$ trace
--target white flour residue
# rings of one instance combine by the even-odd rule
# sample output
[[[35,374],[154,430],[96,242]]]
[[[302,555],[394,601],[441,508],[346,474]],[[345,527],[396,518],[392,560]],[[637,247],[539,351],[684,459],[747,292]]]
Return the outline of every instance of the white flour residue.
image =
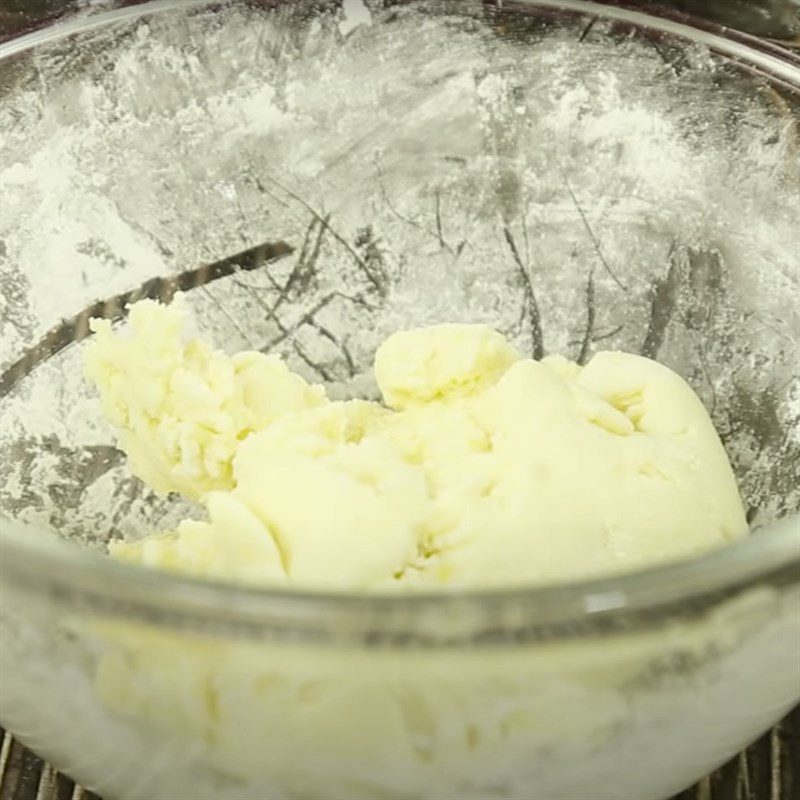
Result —
[[[467,14],[442,18],[393,8],[384,15],[371,3],[349,3],[340,15],[309,19],[287,7],[279,14],[237,7],[218,14],[170,10],[80,35],[77,48],[64,42],[42,47],[9,90],[0,109],[2,188],[0,207],[3,363],[9,364],[63,318],[156,276],[189,270],[265,242],[285,242],[294,252],[264,268],[231,276],[188,293],[201,332],[229,351],[252,347],[280,353],[307,378],[327,383],[334,397],[374,395],[370,364],[377,344],[396,329],[444,321],[490,323],[530,354],[557,353],[586,360],[595,350],[615,348],[654,355],[689,379],[708,405],[737,468],[749,504],[767,519],[800,505],[791,467],[797,457],[798,274],[797,126],[787,102],[766,85],[697,46],[619,35],[599,21],[584,37],[585,24],[536,25],[524,32]],[[117,496],[88,489],[76,464],[96,464],[94,447],[112,445],[94,400],[81,383],[79,347],[54,357],[3,403],[16,425],[3,433],[7,443],[26,455],[5,468],[3,498],[17,511],[98,529],[97,537],[143,513],[152,500],[132,500],[125,465],[114,464]],[[73,488],[53,497],[45,476],[59,467]]]

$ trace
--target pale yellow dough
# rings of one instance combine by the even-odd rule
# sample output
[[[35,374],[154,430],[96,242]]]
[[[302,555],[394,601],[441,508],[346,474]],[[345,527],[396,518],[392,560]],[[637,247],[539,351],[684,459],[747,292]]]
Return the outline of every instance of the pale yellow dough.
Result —
[[[243,352],[230,358],[198,341],[182,342],[182,306],[142,302],[131,308],[132,337],[113,334],[108,323],[95,322],[96,337],[87,357],[87,376],[99,387],[105,409],[137,474],[159,492],[177,491],[202,502],[208,510],[207,522],[187,521],[171,532],[112,546],[112,555],[130,561],[223,580],[353,590],[448,587],[491,587],[565,581],[623,571],[698,554],[744,534],[748,530],[731,466],[702,403],[681,377],[652,360],[617,352],[600,352],[583,368],[562,358],[524,359],[496,332],[481,325],[444,325],[394,334],[377,351],[375,373],[386,406],[362,401],[329,402],[321,387],[309,386],[275,357]]]
[[[324,403],[323,387],[309,387],[300,377],[290,372],[280,358],[246,351],[229,358],[197,340],[182,343],[184,317],[180,301],[168,307],[146,300],[131,306],[129,318],[133,337],[114,336],[108,320],[92,320],[95,337],[86,357],[86,376],[99,388],[106,417],[115,426],[134,473],[158,492],[178,492],[197,500],[210,491],[233,488],[231,464],[237,448],[250,432],[261,429],[285,413]]]

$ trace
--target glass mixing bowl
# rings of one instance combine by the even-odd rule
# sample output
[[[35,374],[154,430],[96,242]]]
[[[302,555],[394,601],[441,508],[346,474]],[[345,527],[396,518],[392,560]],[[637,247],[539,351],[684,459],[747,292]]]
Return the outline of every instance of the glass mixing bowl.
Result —
[[[2,344],[2,565],[0,722],[57,766],[110,798],[252,800],[256,798],[657,800],[685,787],[746,745],[800,699],[800,446],[798,126],[800,67],[788,51],[729,32],[577,0],[491,3],[293,3],[158,1],[86,14],[0,45]],[[369,365],[378,342],[395,329],[447,320],[490,323],[532,356],[558,352],[583,362],[598,349],[623,349],[655,357],[687,377],[705,402],[733,460],[755,535],[697,560],[588,583],[493,592],[386,597],[254,590],[175,577],[114,562],[101,554],[108,539],[168,527],[193,508],[154,494],[132,477],[81,371],[89,316],[124,317],[126,303],[144,296],[167,298],[184,291],[200,332],[228,351],[251,347],[281,354],[305,377],[326,382],[333,397],[375,396]]]

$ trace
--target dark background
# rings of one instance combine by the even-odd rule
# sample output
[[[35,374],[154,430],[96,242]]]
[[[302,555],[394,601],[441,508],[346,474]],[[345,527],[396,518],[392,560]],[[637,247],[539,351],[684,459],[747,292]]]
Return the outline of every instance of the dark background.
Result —
[[[679,796],[676,800],[800,800],[800,706],[779,725],[719,770]],[[800,0],[673,0],[665,4],[679,10],[757,35],[780,39],[793,46],[800,46]],[[97,800],[93,794],[83,790],[66,777],[57,774],[0,728],[0,800]],[[86,0],[0,0],[0,41],[39,26],[43,20],[51,20],[86,7]],[[654,4],[632,0],[623,4],[646,6]],[[328,5],[338,4],[342,0],[321,0]],[[95,2],[94,7],[102,7],[102,3]],[[530,800],[550,800],[544,797]]]

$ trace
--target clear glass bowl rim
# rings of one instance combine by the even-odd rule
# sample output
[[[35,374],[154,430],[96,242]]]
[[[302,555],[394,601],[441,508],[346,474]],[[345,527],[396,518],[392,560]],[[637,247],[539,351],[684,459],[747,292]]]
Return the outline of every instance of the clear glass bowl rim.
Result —
[[[397,645],[450,645],[567,638],[656,625],[661,621],[695,615],[750,587],[800,584],[800,514],[795,514],[756,535],[699,557],[621,575],[557,585],[488,590],[459,590],[422,593],[330,593],[288,588],[255,588],[182,576],[125,564],[49,536],[29,535],[16,522],[0,516],[0,584],[39,595],[50,595],[59,604],[166,625],[315,640],[350,638]],[[682,19],[581,0],[516,0],[512,6],[576,12],[636,25],[708,46],[711,50],[760,73],[800,94],[800,57],[792,51],[764,40],[707,23],[696,26]],[[227,4],[206,0],[153,0],[69,19],[0,43],[0,61],[51,42],[112,23],[177,8],[190,9]]]

